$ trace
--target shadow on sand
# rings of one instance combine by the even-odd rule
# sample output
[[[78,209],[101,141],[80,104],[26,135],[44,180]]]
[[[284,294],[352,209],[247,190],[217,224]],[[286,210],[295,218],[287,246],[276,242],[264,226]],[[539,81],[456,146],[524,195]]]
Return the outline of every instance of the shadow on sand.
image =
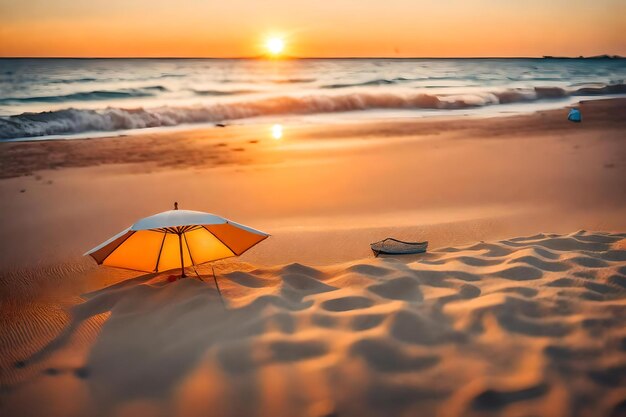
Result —
[[[140,399],[151,398],[157,401],[167,401],[178,385],[218,343],[217,358],[225,371],[235,375],[244,370],[249,384],[254,384],[256,379],[253,371],[259,359],[251,359],[251,347],[243,339],[265,332],[270,320],[260,312],[271,304],[285,311],[296,311],[309,307],[311,303],[302,302],[302,296],[288,296],[262,295],[243,307],[234,308],[223,305],[211,274],[169,282],[165,275],[146,274],[81,296],[86,300],[70,309],[71,323],[50,342],[30,357],[14,365],[20,369],[41,363],[70,344],[82,325],[91,318],[103,314],[109,314],[89,352],[84,366],[73,370],[75,376],[85,380],[90,390],[96,408],[107,416],[118,405]],[[270,354],[266,359],[296,360],[325,353],[324,347],[318,344],[282,343],[271,343],[265,347]],[[277,317],[268,318],[288,333],[293,324]],[[42,372],[50,376],[61,374],[66,370],[48,368]],[[288,314],[281,318],[290,321]]]

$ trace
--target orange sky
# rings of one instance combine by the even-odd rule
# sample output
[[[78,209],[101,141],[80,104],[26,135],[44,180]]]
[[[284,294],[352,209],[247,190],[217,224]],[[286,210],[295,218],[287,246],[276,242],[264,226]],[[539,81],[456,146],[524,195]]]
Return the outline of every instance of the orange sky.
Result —
[[[591,55],[604,53],[626,55],[626,0],[534,0],[516,1],[494,0],[222,0],[0,0],[0,56],[10,56],[145,57],[149,56],[228,57],[260,55],[267,36],[282,35],[287,43],[286,53],[293,56],[413,56],[417,57],[492,56]]]

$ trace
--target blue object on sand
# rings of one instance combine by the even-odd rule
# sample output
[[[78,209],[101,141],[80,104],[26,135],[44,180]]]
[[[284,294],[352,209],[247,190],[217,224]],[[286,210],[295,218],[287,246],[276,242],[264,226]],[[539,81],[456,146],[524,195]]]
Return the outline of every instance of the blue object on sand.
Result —
[[[580,123],[582,121],[582,117],[579,109],[575,108],[572,108],[569,113],[568,116],[568,120],[574,122]]]

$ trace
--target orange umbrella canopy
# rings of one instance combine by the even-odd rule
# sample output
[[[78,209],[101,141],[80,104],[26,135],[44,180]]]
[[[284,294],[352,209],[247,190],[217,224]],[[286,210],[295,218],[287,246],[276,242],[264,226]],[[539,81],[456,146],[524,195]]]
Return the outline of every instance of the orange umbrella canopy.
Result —
[[[93,258],[99,264],[148,272],[159,272],[180,267],[185,277],[184,268],[212,261],[240,255],[269,236],[268,234],[231,221],[216,215],[202,212],[185,210],[171,210],[142,219],[105,242],[85,253]]]

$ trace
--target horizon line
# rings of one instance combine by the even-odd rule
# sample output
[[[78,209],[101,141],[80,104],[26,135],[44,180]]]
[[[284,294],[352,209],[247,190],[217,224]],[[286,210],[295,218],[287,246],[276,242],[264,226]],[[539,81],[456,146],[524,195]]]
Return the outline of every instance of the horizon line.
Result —
[[[587,56],[582,55],[576,56],[559,56],[553,55],[531,56],[450,56],[444,57],[422,56],[407,56],[403,57],[397,56],[333,56],[329,57],[317,56],[296,56],[270,57],[262,55],[252,56],[217,57],[213,56],[148,56],[144,57],[130,56],[0,56],[0,59],[73,59],[78,60],[83,59],[87,60],[92,59],[135,59],[139,60],[144,59],[184,59],[188,60],[197,59],[211,59],[256,60],[278,61],[299,60],[331,59],[352,59],[356,60],[361,59],[590,59],[594,58],[599,59],[625,59],[626,57],[616,54],[599,54]]]

